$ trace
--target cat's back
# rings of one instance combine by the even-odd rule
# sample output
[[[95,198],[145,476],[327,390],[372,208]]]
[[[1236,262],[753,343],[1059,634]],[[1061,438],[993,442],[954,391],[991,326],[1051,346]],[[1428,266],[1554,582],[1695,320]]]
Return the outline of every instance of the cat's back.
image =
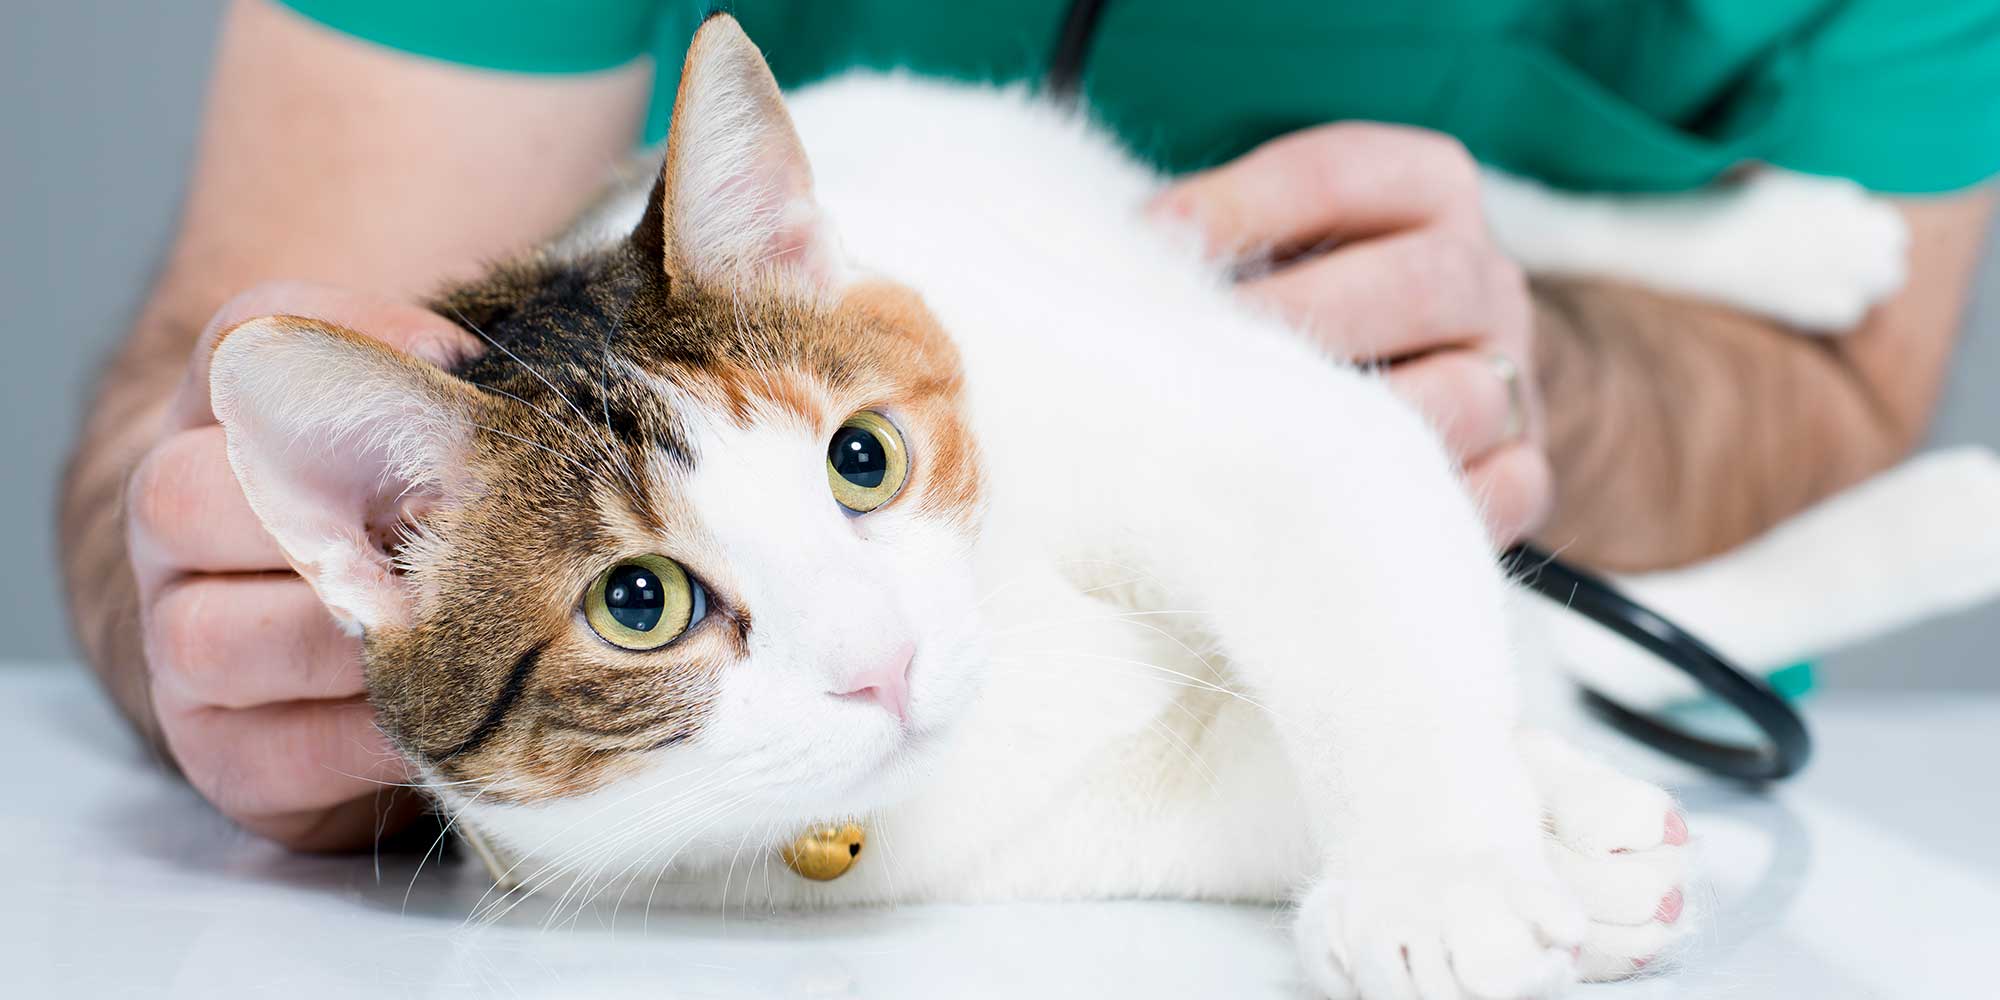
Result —
[[[1285,367],[1320,359],[1273,318],[1248,311],[1215,264],[1205,259],[1193,230],[1151,217],[1146,208],[1165,180],[1075,107],[1052,103],[1019,86],[1002,88],[864,72],[807,88],[792,96],[791,107],[814,171],[818,199],[849,260],[860,272],[894,279],[918,291],[964,353],[967,377],[986,392],[1016,389],[1038,398],[1063,391],[1092,395],[1106,377],[1178,385],[1190,370]],[[1066,374],[1078,380],[1058,386],[1048,380]]]
[[[862,72],[847,75],[797,91],[789,100],[795,122],[814,169],[817,194],[844,239],[866,264],[878,249],[877,232],[889,226],[903,234],[920,225],[945,234],[957,226],[997,227],[1009,234],[1038,230],[1058,240],[1127,223],[1159,184],[1158,176],[1122,151],[1113,138],[1078,109],[1044,100],[1020,85],[1002,87],[926,79],[907,74]],[[956,230],[970,243],[979,230]]]

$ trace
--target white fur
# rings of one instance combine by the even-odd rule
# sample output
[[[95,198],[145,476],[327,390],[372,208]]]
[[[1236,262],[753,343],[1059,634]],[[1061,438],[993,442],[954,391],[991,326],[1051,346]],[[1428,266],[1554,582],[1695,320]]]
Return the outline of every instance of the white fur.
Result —
[[[1768,672],[1939,615],[1967,609],[2000,592],[2000,459],[1985,449],[1968,447],[1927,455],[1829,499],[1735,551],[1692,567],[1620,579],[1621,587],[1652,608],[1691,629],[1732,660]],[[1698,694],[1690,681],[1623,641],[1548,602],[1534,602],[1530,611],[1550,641],[1556,661],[1598,689],[1631,706],[1654,707]]]
[[[1586,196],[1558,192],[1532,181],[1489,169],[1481,177],[1487,223],[1499,245],[1529,270],[1540,273],[1595,275],[1724,303],[1811,331],[1836,334],[1856,327],[1870,308],[1902,287],[1908,236],[1900,214],[1850,180],[1763,168],[1742,180],[1687,193],[1647,196]]]
[[[1160,182],[1083,122],[1012,93],[861,76],[800,93],[791,108],[818,178],[819,203],[850,264],[916,287],[962,350],[990,499],[977,548],[968,554],[895,507],[844,525],[823,500],[823,429],[706,430],[691,487],[707,529],[755,590],[748,602],[772,633],[726,690],[713,724],[636,778],[573,801],[502,807],[444,788],[445,804],[515,866],[509,879],[583,895],[630,879],[651,905],[766,905],[1138,895],[1267,900],[1303,896],[1299,943],[1308,976],[1326,994],[1384,996],[1466,989],[1538,995],[1586,971],[1622,974],[1676,933],[1605,935],[1684,876],[1676,849],[1641,879],[1601,857],[1589,834],[1564,841],[1543,834],[1544,800],[1626,803],[1575,820],[1579,829],[1663,829],[1670,801],[1654,788],[1517,748],[1508,592],[1471,502],[1431,428],[1376,377],[1331,361],[1273,318],[1247,311],[1185,233],[1158,231],[1140,212]],[[882,634],[917,637],[907,729],[877,709],[827,699],[828,669]],[[862,817],[870,847],[853,872],[828,884],[771,869],[776,850],[810,822]],[[1599,785],[1648,789],[1619,797],[1591,793]]]
[[[401,528],[412,521],[401,513],[440,492],[463,467],[461,457],[469,443],[469,417],[448,395],[381,350],[358,350],[313,325],[285,317],[264,317],[237,326],[217,347],[211,363],[212,407],[228,431],[228,457],[262,523],[337,620],[352,633],[405,623],[405,583],[369,532]]]
[[[1329,997],[1543,996],[1578,977],[1617,978],[1660,954],[1694,919],[1655,919],[1689,875],[1666,792],[1590,761],[1549,735],[1518,729],[1511,592],[1436,433],[1376,377],[1325,357],[1272,317],[1246,309],[1187,233],[1160,230],[1141,210],[1162,183],[1084,122],[1013,92],[859,75],[796,96],[796,141],[752,47],[722,18],[704,28],[678,115],[669,258],[699,282],[740,293],[777,274],[805,290],[835,294],[851,274],[875,272],[917,288],[961,349],[988,497],[977,538],[909,503],[848,519],[825,496],[825,429],[777,419],[743,429],[669,386],[697,459],[691,473],[657,460],[640,474],[677,478],[699,532],[696,572],[722,578],[758,624],[698,734],[654,753],[644,772],[582,797],[511,806],[438,782],[445,808],[507,867],[491,913],[525,890],[560,889],[577,904],[610,887],[652,905],[772,905],[1123,896],[1300,901],[1294,931],[1307,978]],[[1532,269],[1604,274],[1720,299],[1808,327],[1848,327],[1900,280],[1902,231],[1893,214],[1843,184],[1766,172],[1729,191],[1637,203],[1567,196],[1490,175],[1488,211],[1503,243]],[[421,489],[452,448],[444,421],[409,411],[422,386],[387,399],[381,374],[310,372],[311,352],[266,351],[241,332],[216,355],[217,407],[251,500],[290,554],[364,548],[343,492],[259,489],[255,480],[310,481],[317,441],[334,432],[369,436],[342,488]],[[869,846],[852,872],[827,884],[775,868],[779,849],[806,826],[849,817],[865,822]],[[832,692],[913,642],[906,719]],[[1864,496],[1745,557],[1747,565],[1793,565],[1876,500]],[[365,571],[320,593],[367,627],[396,603]],[[636,186],[594,212],[584,231],[604,240],[629,232],[645,200]],[[1677,612],[1711,588],[1700,571],[1636,585]],[[1995,581],[1971,566],[1913,603],[1969,600]],[[1858,630],[1899,617],[1893,608],[1855,618]],[[297,362],[257,368],[252,353]]]
[[[840,280],[839,256],[824,232],[813,194],[812,176],[761,56],[753,46],[722,43],[692,46],[684,73],[703,82],[679,94],[685,106],[676,111],[683,128],[678,157],[669,160],[674,207],[667,237],[676,260],[691,269],[695,279],[715,285],[751,285],[774,268],[787,266],[822,286]]]

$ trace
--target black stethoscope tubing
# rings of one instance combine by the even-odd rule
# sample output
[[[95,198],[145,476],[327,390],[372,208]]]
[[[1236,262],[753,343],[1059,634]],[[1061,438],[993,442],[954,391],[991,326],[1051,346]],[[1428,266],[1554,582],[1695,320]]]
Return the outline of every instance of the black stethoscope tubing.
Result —
[[[1504,558],[1522,584],[1626,639],[1689,676],[1705,691],[1740,712],[1766,738],[1763,746],[1741,746],[1706,738],[1656,717],[1637,712],[1584,685],[1581,693],[1587,708],[1619,731],[1659,751],[1712,772],[1750,782],[1778,781],[1799,771],[1811,757],[1811,739],[1804,722],[1791,705],[1768,684],[1737,667],[1688,631],[1619,592],[1605,581],[1527,544],[1508,550]]]
[[[1750,782],[1783,780],[1801,769],[1812,755],[1810,735],[1797,711],[1768,684],[1734,665],[1691,633],[1629,598],[1604,581],[1528,544],[1509,549],[1502,559],[1521,573],[1519,582],[1635,644],[1684,673],[1707,692],[1740,712],[1766,739],[1762,746],[1736,745],[1709,739],[1658,717],[1635,711],[1584,685],[1581,695],[1587,708],[1620,732],[1665,754],[1714,773]],[[1075,99],[1079,94],[1083,67],[1107,0],[1071,0],[1059,30],[1045,82],[1046,92],[1059,99]]]

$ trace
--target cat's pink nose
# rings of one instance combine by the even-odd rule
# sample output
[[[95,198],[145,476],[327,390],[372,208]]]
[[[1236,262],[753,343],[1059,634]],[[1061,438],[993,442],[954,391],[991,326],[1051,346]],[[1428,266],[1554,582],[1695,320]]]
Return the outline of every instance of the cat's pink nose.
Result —
[[[890,712],[900,722],[907,722],[908,698],[908,670],[914,654],[914,643],[906,642],[887,658],[851,676],[844,686],[832,693],[844,698],[871,700]]]

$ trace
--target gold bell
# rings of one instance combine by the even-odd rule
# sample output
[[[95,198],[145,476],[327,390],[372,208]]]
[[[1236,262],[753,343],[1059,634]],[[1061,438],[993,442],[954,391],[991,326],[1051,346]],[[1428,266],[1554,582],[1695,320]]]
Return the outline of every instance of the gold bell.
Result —
[[[860,825],[848,823],[840,826],[821,826],[810,829],[781,851],[782,860],[797,874],[814,881],[827,881],[840,877],[854,866],[865,842],[865,835]]]

